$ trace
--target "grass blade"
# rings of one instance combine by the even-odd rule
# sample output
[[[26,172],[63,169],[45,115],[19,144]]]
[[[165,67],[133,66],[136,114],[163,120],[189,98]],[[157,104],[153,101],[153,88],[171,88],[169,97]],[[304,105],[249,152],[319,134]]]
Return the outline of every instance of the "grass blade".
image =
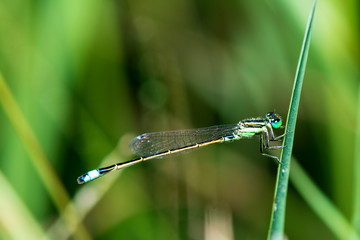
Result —
[[[294,158],[292,160],[292,171],[290,175],[290,179],[297,190],[313,210],[319,217],[325,223],[335,236],[339,239],[359,239],[359,236],[349,222],[343,215],[334,205],[318,188]]]
[[[358,96],[358,100],[357,119],[357,123],[355,142],[354,170],[354,185],[353,190],[354,188],[353,205],[353,210],[352,223],[355,229],[360,233],[360,148],[358,147],[360,144],[360,86],[359,84]]]
[[[2,193],[2,197],[0,199],[0,210],[1,236],[3,237],[5,236],[4,232],[6,232],[7,238],[16,239],[49,239],[45,234],[40,224],[36,220],[23,201],[19,196],[14,190],[0,170],[0,188]]]
[[[290,165],[290,161],[292,153],[293,144],[296,122],[304,74],[305,72],[308,53],[310,42],[311,32],[316,3],[316,1],[314,0],[310,14],[304,38],[296,72],[292,95],[287,118],[286,131],[285,129],[286,134],[284,138],[283,146],[285,146],[281,154],[281,160],[282,164],[279,164],[274,198],[273,208],[268,236],[268,239],[283,239],[284,237],[285,214],[287,190],[289,177]]]
[[[25,147],[39,176],[43,181],[48,192],[59,211],[70,233],[75,231],[75,238],[82,239],[90,239],[89,233],[82,224],[77,212],[73,205],[67,192],[47,157],[36,136],[14,97],[0,71],[0,104],[2,104],[4,111]],[[71,208],[71,212],[67,215],[61,214],[64,210],[67,203]]]

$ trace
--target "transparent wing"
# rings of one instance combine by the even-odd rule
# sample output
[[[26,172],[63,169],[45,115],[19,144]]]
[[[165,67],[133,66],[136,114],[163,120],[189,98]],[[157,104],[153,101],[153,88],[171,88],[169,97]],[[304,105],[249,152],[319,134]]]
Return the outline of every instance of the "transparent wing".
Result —
[[[143,134],[136,137],[130,142],[129,146],[132,152],[137,155],[142,156],[148,156],[152,155],[169,150],[180,148],[187,146],[193,145],[199,143],[206,142],[220,138],[226,136],[232,135],[235,131],[239,129],[238,124],[231,124],[227,125],[220,125],[209,127],[196,129],[182,130],[160,132],[148,133]]]

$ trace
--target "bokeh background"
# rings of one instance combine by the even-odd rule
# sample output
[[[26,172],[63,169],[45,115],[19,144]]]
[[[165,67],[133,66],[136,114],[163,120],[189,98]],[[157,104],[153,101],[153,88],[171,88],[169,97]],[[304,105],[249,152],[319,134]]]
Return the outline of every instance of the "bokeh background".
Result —
[[[128,1],[67,0],[62,1],[0,0],[0,102],[0,239],[171,239],[266,239],[270,219],[277,166],[275,162],[260,155],[258,138],[213,146],[189,153],[143,163],[83,185],[76,184],[77,176],[97,167],[128,160],[134,157],[128,148],[128,142],[137,135],[146,132],[203,127],[237,122],[247,117],[261,117],[274,110],[286,119],[292,86],[311,1],[200,1],[176,0]],[[355,0],[339,1],[318,1],[295,138],[294,155],[326,197],[336,206],[349,222],[353,216],[354,173],[355,143],[359,87],[359,2]],[[290,183],[288,195],[285,232],[290,239],[337,239],[332,231],[314,212]]]

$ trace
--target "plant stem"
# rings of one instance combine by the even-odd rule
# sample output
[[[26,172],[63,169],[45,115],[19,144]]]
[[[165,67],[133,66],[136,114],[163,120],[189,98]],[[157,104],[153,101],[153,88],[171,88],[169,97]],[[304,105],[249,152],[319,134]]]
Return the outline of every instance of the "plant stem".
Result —
[[[304,74],[305,72],[310,40],[313,18],[315,10],[316,0],[313,1],[312,9],[310,13],[306,30],[298,63],[289,109],[287,119],[287,123],[285,131],[286,133],[283,144],[284,147],[280,159],[283,164],[279,164],[277,176],[271,220],[268,235],[268,239],[284,239],[285,212],[286,204],[286,200],[289,176],[290,168],[290,161],[292,153],[293,144],[296,122],[299,105]]]

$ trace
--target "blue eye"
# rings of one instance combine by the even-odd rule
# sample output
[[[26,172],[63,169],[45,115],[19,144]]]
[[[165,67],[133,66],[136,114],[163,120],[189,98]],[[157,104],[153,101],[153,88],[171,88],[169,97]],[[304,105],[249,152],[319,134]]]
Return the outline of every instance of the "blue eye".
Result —
[[[281,127],[282,123],[283,122],[279,119],[275,121],[274,121],[271,123],[273,128],[277,128]]]

